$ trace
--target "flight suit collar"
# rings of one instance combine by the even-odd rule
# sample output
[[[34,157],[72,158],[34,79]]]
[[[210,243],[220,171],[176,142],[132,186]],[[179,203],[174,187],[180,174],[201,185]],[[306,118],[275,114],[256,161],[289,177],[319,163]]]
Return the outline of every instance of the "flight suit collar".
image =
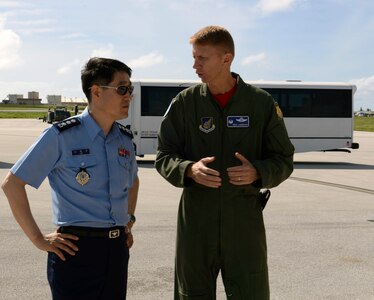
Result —
[[[233,78],[235,78],[237,82],[237,86],[239,87],[244,84],[245,84],[243,80],[242,79],[239,74],[232,72],[231,73]],[[203,83],[201,87],[201,96],[206,96],[210,94],[210,92],[206,83]]]

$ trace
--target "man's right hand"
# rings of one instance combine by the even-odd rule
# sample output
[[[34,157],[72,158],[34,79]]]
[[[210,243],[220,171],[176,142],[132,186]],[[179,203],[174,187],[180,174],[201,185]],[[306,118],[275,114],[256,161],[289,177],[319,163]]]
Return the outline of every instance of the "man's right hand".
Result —
[[[215,160],[215,157],[206,157],[193,164],[189,165],[186,171],[186,176],[191,178],[196,182],[202,185],[213,188],[217,188],[221,186],[221,182],[220,173],[217,171],[213,169],[207,167],[207,165]]]
[[[76,236],[71,234],[64,233],[60,233],[56,230],[55,232],[45,235],[42,240],[41,238],[33,243],[40,249],[48,252],[52,252],[56,254],[61,260],[65,261],[64,251],[65,252],[73,256],[79,249],[72,241],[80,239]]]

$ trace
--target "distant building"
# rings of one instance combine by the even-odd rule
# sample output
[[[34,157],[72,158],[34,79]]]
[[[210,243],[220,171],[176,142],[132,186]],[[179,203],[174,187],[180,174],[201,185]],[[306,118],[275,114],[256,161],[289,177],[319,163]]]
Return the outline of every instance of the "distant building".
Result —
[[[23,95],[21,94],[9,94],[7,98],[8,98],[8,102],[6,103],[13,104],[17,104],[17,99],[22,99],[23,97]]]
[[[47,101],[49,105],[61,105],[62,101],[62,96],[60,95],[47,95]]]
[[[72,98],[68,98],[64,97],[61,103],[61,105],[78,105],[87,106],[88,102],[86,98],[76,98],[78,97]]]
[[[17,95],[22,97],[17,97],[16,102],[17,104],[36,105],[40,105],[42,100],[42,99],[39,98],[39,93],[35,91],[30,91],[32,92],[28,92],[28,98],[23,98],[23,95]]]
[[[27,99],[21,94],[10,94],[2,100],[2,103],[8,104],[15,104],[40,105],[42,100],[39,97],[39,92],[33,91],[29,91]],[[47,101],[48,105],[55,106],[69,106],[74,105],[87,106],[88,102],[86,98],[76,98],[78,97],[70,98],[63,97],[60,95],[47,95]]]
[[[26,105],[24,104],[31,105],[40,105],[42,100],[42,99],[39,98],[39,93],[34,91],[28,93],[28,97],[26,98],[24,98],[22,94],[9,94],[2,102],[2,103],[9,104],[21,104]]]
[[[363,117],[374,117],[374,111],[359,111],[355,113],[356,116]]]

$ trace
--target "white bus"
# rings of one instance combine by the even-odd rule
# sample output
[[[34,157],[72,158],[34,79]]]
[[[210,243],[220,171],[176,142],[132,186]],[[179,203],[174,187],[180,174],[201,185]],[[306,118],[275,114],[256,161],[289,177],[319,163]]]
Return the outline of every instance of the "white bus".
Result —
[[[296,81],[286,81],[276,82],[264,81],[248,82],[269,92],[278,103],[282,110],[287,130],[296,152],[321,151],[350,151],[349,148],[357,149],[359,145],[353,142],[353,115],[354,110],[353,103],[356,86],[352,84],[340,83],[319,83]],[[189,86],[199,83],[200,81],[155,80],[133,81],[134,88],[133,97],[128,119],[118,121],[122,124],[129,126],[133,132],[137,155],[141,156],[149,154],[155,154],[157,149],[157,134],[163,117],[171,101],[177,93]]]

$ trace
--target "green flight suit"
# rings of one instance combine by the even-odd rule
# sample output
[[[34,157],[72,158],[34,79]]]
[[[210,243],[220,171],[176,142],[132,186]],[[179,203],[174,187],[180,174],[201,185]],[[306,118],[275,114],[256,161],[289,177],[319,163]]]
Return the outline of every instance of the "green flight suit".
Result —
[[[221,109],[210,94],[206,84],[199,84],[183,91],[174,98],[162,122],[158,138],[159,143],[155,165],[159,173],[174,186],[183,187],[178,216],[175,271],[175,299],[216,299],[216,281],[220,270],[228,299],[256,300],[269,299],[269,291],[266,238],[259,192],[261,188],[273,188],[289,177],[293,170],[293,158],[294,148],[290,141],[279,109],[270,95],[264,91],[247,84],[237,75],[233,73],[237,80],[237,89],[225,108]],[[209,156],[217,157],[208,167],[219,171],[222,179],[222,186],[216,189],[203,186],[186,177],[185,173],[187,166]],[[242,164],[235,156],[235,152],[241,153],[256,167],[262,179],[248,186],[235,186],[229,183],[226,168]]]

